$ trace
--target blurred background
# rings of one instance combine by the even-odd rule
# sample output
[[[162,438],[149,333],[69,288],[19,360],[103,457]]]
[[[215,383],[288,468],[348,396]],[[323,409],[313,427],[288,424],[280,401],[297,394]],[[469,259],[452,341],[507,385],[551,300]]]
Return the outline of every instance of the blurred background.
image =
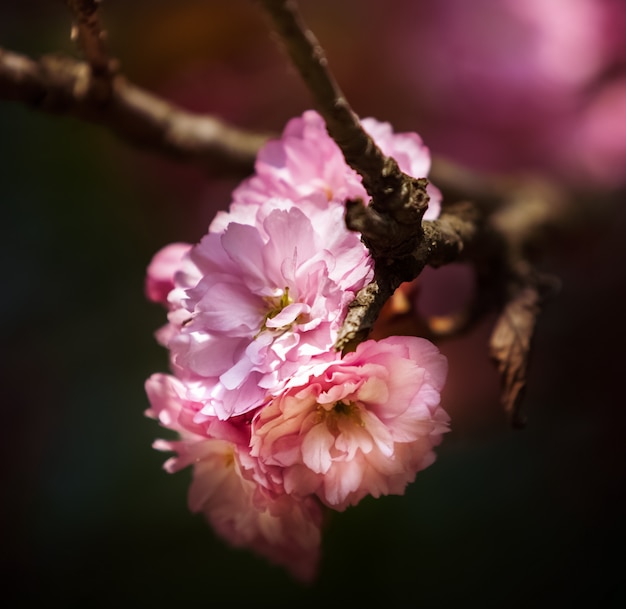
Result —
[[[467,334],[439,343],[451,366],[443,403],[453,420],[433,466],[419,474],[404,496],[368,500],[334,517],[325,533],[319,580],[307,589],[248,551],[229,549],[185,503],[190,471],[169,475],[160,468],[166,457],[150,447],[165,432],[142,414],[148,405],[142,383],[153,372],[167,370],[167,356],[152,335],[165,321],[164,311],[144,298],[144,272],[153,254],[168,242],[200,240],[216,210],[226,208],[236,179],[214,177],[129,147],[100,127],[38,113],[14,103],[0,102],[0,262],[2,270],[0,333],[2,417],[2,593],[17,607],[36,601],[59,607],[214,606],[309,607],[325,602],[383,602],[390,607],[525,607],[578,602],[596,607],[624,607],[625,401],[622,383],[625,365],[626,227],[626,6],[623,0],[402,0],[301,0],[302,11],[327,52],[331,67],[357,113],[391,122],[397,130],[418,130],[432,151],[482,170],[539,172],[597,205],[599,222],[556,242],[544,255],[540,269],[560,276],[563,288],[540,317],[524,408],[529,421],[525,430],[511,430],[499,403],[498,379],[488,358],[489,319]],[[275,131],[311,105],[309,96],[285,58],[256,2],[244,1],[105,0],[101,7],[111,49],[130,80],[192,110],[215,113],[243,127]],[[36,57],[48,52],[76,53],[69,37],[71,19],[63,2],[25,0],[0,7],[0,46]]]

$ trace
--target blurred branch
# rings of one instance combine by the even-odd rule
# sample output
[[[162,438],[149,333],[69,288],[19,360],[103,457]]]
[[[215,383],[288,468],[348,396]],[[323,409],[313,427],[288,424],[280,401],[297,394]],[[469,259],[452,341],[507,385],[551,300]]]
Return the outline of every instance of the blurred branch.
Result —
[[[212,173],[231,173],[237,175],[248,175],[253,169],[258,148],[267,140],[267,134],[253,133],[235,128],[214,117],[190,113],[131,83],[119,74],[112,77],[110,96],[103,101],[89,65],[62,55],[45,55],[37,61],[23,55],[0,48],[0,99],[16,101],[43,112],[70,116],[103,126],[133,145],[198,165]]]

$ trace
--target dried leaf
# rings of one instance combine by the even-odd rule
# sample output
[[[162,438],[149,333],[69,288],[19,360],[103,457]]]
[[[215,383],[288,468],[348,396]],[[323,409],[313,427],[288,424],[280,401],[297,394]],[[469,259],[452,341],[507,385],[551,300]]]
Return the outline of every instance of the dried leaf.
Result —
[[[490,353],[496,364],[501,377],[503,393],[502,398],[503,405],[510,418],[512,425],[516,427],[524,427],[525,420],[520,411],[521,402],[527,382],[527,374],[532,340],[538,315],[541,309],[541,297],[537,288],[533,286],[526,286],[516,293],[514,297],[508,302],[497,321],[491,336],[490,345]]]

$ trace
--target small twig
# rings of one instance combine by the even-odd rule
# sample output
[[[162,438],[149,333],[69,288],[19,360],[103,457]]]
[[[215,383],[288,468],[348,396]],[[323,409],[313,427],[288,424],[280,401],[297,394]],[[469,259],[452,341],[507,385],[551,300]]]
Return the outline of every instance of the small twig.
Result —
[[[72,39],[76,41],[89,67],[89,74],[91,78],[88,88],[89,94],[95,98],[101,103],[108,101],[113,91],[113,79],[119,71],[119,62],[111,58],[106,47],[106,41],[107,35],[101,24],[98,6],[100,0],[65,0],[67,5],[74,17],[71,34]]]
[[[107,35],[101,24],[99,13],[99,0],[66,0],[66,4],[74,16],[74,23],[72,29],[72,39],[76,41],[83,52],[86,60],[90,66],[95,77],[102,77],[111,78],[118,70],[118,62],[110,58],[106,45]]]

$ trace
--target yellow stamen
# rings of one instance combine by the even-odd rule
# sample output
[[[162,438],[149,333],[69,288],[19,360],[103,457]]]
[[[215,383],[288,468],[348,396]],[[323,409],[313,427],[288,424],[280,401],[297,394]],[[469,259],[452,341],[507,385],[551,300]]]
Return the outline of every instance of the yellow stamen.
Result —
[[[354,402],[336,401],[331,409],[327,409],[322,405],[317,405],[317,421],[325,423],[330,431],[335,435],[339,434],[338,423],[339,419],[348,419],[353,423],[363,428],[364,424],[361,417],[361,408]]]
[[[256,339],[263,331],[268,330],[267,325],[267,321],[275,317],[287,306],[294,301],[289,296],[289,288],[287,285],[280,296],[274,297],[268,297],[264,299],[270,307],[268,311],[265,313],[261,327],[259,331],[255,336]],[[289,326],[275,329],[282,331],[286,330]]]

